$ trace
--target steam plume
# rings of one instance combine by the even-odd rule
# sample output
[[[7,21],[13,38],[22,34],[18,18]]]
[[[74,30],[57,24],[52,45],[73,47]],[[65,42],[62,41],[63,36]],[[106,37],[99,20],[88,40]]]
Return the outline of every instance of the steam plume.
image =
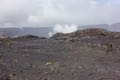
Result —
[[[50,37],[55,34],[58,33],[70,33],[76,31],[77,31],[78,27],[78,26],[73,24],[69,25],[67,24],[63,25],[59,24],[57,24],[53,27],[53,31],[51,32],[49,32],[48,36],[49,34],[49,38]]]

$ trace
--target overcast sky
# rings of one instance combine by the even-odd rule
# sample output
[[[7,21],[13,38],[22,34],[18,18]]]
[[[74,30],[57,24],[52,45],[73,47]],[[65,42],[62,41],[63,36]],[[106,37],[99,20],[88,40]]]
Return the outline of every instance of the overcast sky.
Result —
[[[0,0],[0,27],[38,27],[44,27],[51,26],[57,24],[69,24],[82,25],[93,24],[106,23],[110,24],[111,23],[120,22],[120,0]]]

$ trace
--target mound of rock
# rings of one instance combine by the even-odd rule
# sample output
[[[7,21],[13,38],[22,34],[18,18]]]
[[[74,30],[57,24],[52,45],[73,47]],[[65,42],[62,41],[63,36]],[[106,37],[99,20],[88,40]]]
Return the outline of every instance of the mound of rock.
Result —
[[[65,40],[70,41],[75,40],[88,39],[109,39],[120,38],[120,33],[118,32],[112,32],[105,29],[95,28],[93,29],[91,29],[79,30],[75,32],[66,34],[60,33],[58,33],[52,36],[51,39],[58,40]]]
[[[23,36],[22,36],[14,38],[14,39],[18,40],[22,40],[31,39],[47,39],[44,37],[40,37],[33,35],[25,35]]]

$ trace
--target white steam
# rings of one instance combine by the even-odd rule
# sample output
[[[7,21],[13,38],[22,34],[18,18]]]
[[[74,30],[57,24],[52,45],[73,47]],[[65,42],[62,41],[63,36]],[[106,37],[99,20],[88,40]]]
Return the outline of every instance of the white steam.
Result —
[[[53,27],[53,31],[51,32],[49,32],[48,36],[49,34],[49,38],[50,37],[55,34],[58,33],[70,33],[78,30],[78,26],[73,24],[69,25],[67,24],[63,25],[59,24],[57,24]]]

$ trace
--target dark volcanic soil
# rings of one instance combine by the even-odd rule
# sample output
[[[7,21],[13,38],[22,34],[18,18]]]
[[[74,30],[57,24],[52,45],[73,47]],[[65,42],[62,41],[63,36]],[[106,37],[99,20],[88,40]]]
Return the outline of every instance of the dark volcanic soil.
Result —
[[[20,39],[23,37],[16,39],[9,39],[11,38],[5,39],[1,39],[0,42],[0,80],[120,80],[120,36],[119,38],[120,33],[115,33],[107,31],[97,31],[97,35],[94,30],[89,30],[91,31],[83,32],[80,31],[73,33],[65,35],[63,33],[62,36],[53,36],[51,39],[39,38],[32,36],[26,37],[28,38]],[[30,37],[34,37],[35,38],[30,38]]]

